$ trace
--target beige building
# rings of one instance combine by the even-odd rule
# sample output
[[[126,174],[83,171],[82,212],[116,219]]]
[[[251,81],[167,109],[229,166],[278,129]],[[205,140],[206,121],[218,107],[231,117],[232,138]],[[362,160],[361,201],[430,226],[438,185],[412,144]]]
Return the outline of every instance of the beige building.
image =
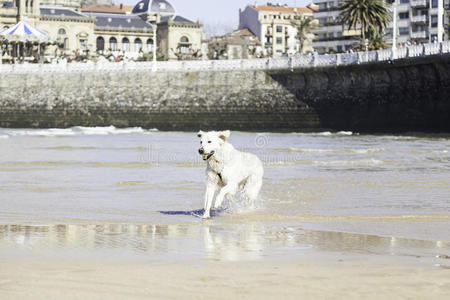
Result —
[[[87,6],[81,4],[82,0],[40,0],[26,1],[0,0],[0,29],[12,26],[22,20],[49,34],[51,38],[57,42],[58,46],[47,47],[46,56],[62,55],[74,58],[78,56],[93,56],[102,55],[110,58],[127,57],[134,60],[145,56],[147,52],[151,56],[156,40],[158,56],[167,59],[189,59],[196,58],[200,52],[202,35],[200,23],[191,21],[176,14],[174,7],[166,0],[142,0],[133,6],[115,5],[102,0]]]
[[[313,16],[313,7],[292,7],[272,4],[268,3],[267,5],[248,5],[244,10],[240,10],[240,14],[239,29],[247,28],[262,42],[264,54],[277,56],[284,55],[291,55],[299,52],[299,42],[296,38],[297,30],[293,24],[303,18]],[[311,33],[309,39],[304,43],[303,52],[305,53],[313,51],[312,42],[314,35]]]
[[[260,58],[263,56],[261,44],[258,39],[249,29],[245,28],[246,29],[239,29],[225,35],[213,37],[207,40],[208,48],[208,58],[213,59],[239,59]]]

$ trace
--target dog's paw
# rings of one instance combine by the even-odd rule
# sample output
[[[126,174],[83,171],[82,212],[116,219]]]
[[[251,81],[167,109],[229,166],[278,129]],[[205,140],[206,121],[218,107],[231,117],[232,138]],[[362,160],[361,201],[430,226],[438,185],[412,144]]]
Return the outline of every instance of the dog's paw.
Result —
[[[209,213],[205,213],[202,215],[202,219],[207,219],[211,218],[211,217]]]

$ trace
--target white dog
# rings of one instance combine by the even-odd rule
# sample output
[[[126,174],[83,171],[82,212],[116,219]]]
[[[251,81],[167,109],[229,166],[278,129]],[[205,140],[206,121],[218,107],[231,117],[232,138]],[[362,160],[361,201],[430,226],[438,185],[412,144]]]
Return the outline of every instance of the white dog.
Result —
[[[207,132],[199,131],[197,135],[201,138],[199,152],[202,156],[203,160],[207,161],[206,176],[207,177],[205,198],[204,199],[204,211],[203,218],[210,218],[210,212],[214,196],[218,192],[214,205],[215,208],[220,207],[225,197],[229,195],[232,196],[241,188],[244,194],[253,206],[258,195],[262,185],[263,167],[259,158],[253,154],[241,152],[235,149],[231,144],[226,141],[230,134],[230,130],[217,132],[213,131]]]

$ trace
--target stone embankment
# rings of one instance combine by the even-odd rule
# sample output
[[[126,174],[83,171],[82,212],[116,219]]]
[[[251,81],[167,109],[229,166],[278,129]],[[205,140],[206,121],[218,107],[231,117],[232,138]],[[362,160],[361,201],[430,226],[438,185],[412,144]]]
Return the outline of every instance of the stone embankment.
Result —
[[[31,127],[38,128],[84,126],[104,126],[157,128],[161,130],[191,130],[219,128],[238,130],[278,131],[349,130],[364,132],[399,131],[450,131],[450,55],[437,55],[428,57],[360,65],[289,70],[276,70],[169,72],[132,71],[116,72],[95,71],[72,73],[36,73],[20,74],[8,73],[0,74],[0,127]]]

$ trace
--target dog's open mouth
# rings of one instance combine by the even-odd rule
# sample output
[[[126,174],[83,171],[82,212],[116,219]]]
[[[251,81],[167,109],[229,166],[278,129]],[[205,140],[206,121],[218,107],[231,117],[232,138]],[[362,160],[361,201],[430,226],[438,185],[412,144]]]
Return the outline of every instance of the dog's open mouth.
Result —
[[[202,158],[204,161],[209,159],[212,155],[214,155],[215,152],[213,151],[209,152],[211,153],[206,153],[202,154]]]

